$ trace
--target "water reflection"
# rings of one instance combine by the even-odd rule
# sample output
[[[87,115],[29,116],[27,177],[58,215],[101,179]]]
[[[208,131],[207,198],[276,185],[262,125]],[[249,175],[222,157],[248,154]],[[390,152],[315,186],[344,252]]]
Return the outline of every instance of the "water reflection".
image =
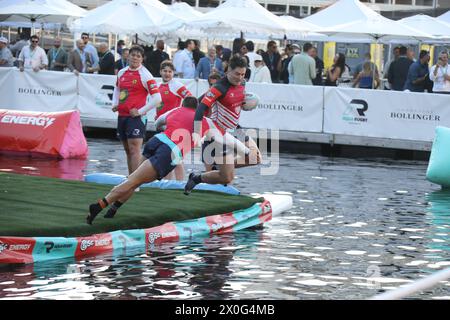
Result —
[[[87,159],[65,159],[43,158],[35,158],[23,156],[4,155],[0,154],[0,172],[8,172],[21,174],[42,176],[49,177],[73,180],[83,180],[84,175],[87,167]]]
[[[430,220],[433,226],[433,232],[431,236],[431,241],[429,247],[433,250],[443,250],[450,251],[450,189],[444,189],[436,191],[427,194],[426,199],[428,201],[429,209],[429,214],[431,214],[431,218]],[[449,263],[446,265],[450,265],[450,261]]]

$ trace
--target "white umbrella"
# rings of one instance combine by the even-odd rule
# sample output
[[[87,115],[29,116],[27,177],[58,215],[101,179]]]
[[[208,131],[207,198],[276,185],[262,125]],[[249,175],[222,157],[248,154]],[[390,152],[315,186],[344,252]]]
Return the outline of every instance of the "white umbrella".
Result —
[[[320,41],[325,41],[327,40],[325,35],[313,32],[321,28],[311,23],[307,22],[302,19],[300,19],[287,15],[283,15],[278,18],[286,25],[287,31],[286,35],[288,39],[297,40],[307,40],[305,39]]]
[[[167,6],[168,10],[177,17],[184,22],[189,22],[195,19],[200,18],[204,16],[204,14],[198,11],[193,8],[188,4],[184,2],[176,2],[171,5]],[[190,37],[197,38],[206,38],[207,34],[201,31],[199,28],[195,29],[186,30],[186,27],[177,28],[177,24],[171,28],[172,32],[165,34],[166,38],[173,40],[180,38],[186,38]]]
[[[120,34],[143,34],[158,35],[173,30],[173,28],[181,26],[182,22],[178,17],[171,13],[164,4],[156,0],[114,0],[88,12],[85,17],[77,20],[70,27],[72,31],[80,31],[94,33],[102,33],[107,34],[111,33]]]
[[[379,14],[365,5],[361,3],[357,0],[342,0],[334,2],[334,4],[311,15],[301,20],[322,27],[331,27],[336,25],[345,24],[350,22],[359,20],[364,19],[368,19],[372,17],[377,17]]]
[[[427,15],[421,14],[416,15],[399,20],[398,22],[409,27],[415,28],[420,30],[438,39],[450,39],[450,24],[445,23],[445,22]]]
[[[4,26],[11,22],[10,26],[35,26],[35,24],[44,25],[65,24],[70,17],[82,17],[87,11],[66,0],[4,0],[0,2],[0,21]]]
[[[199,18],[204,16],[204,14],[198,11],[193,8],[188,4],[184,2],[175,2],[167,7],[170,12],[174,14],[181,19],[185,21],[190,21],[196,18]]]
[[[447,23],[450,23],[450,10],[445,13],[437,17],[437,19],[438,19]]]
[[[186,29],[200,29],[212,37],[230,37],[237,36],[241,32],[245,33],[248,37],[260,38],[277,37],[282,38],[287,30],[286,26],[278,17],[267,10],[254,0],[228,0],[219,6],[207,13],[202,17],[196,19],[186,24]]]
[[[320,32],[329,35],[331,40],[340,40],[344,42],[372,42],[374,39],[378,41],[387,41],[400,38],[405,39],[411,39],[428,38],[428,35],[418,30],[412,29],[406,26],[400,25],[396,22],[382,16],[364,4],[357,0],[341,0],[328,7],[302,20],[318,25],[324,28],[316,32]]]
[[[347,38],[355,37],[361,40],[364,39],[370,42],[374,40],[378,42],[388,43],[389,41],[402,39],[411,40],[409,39],[422,40],[430,39],[433,37],[426,33],[401,24],[399,22],[388,19],[380,15],[379,17],[374,17],[367,19],[354,21],[346,24],[342,24],[320,30],[318,32],[326,34],[334,38],[344,37]]]

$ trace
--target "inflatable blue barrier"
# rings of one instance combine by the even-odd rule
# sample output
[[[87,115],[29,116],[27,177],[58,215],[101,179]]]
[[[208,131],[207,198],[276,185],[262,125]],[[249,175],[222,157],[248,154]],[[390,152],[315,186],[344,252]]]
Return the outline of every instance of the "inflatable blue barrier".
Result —
[[[121,175],[106,173],[93,173],[85,176],[85,181],[94,183],[105,184],[117,185],[124,181],[126,178],[125,176]],[[148,183],[141,185],[141,187],[145,187],[165,189],[184,189],[185,182],[170,180],[161,180]],[[234,195],[239,195],[240,191],[235,188],[231,186],[217,185],[205,184],[207,183],[201,183],[195,187],[195,190],[202,190],[219,192]]]
[[[450,188],[450,128],[438,126],[435,130],[435,138],[433,142],[430,158],[426,174],[426,178],[431,182],[441,185],[444,188]]]

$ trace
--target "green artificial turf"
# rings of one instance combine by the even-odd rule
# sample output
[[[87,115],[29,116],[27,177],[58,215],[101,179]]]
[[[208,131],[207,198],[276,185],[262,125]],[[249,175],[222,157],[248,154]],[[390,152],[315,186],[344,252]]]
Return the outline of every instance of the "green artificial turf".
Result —
[[[113,219],[106,219],[102,216],[108,210],[103,210],[94,221],[92,226],[85,222],[89,204],[106,195],[113,186],[85,182],[15,174],[0,173],[0,236],[24,236],[28,237],[49,236],[59,236],[68,237],[83,236],[119,230],[147,228],[163,224],[170,221],[178,221],[226,213],[236,210],[247,208],[262,200],[244,196],[238,196],[206,191],[194,191],[188,196],[184,195],[182,190],[163,190],[152,188],[141,188],[127,203],[122,206]]]

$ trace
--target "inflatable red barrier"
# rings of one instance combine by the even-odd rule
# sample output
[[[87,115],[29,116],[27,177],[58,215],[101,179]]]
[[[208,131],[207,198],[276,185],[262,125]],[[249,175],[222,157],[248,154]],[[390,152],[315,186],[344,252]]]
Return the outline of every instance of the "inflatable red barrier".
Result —
[[[87,142],[84,136],[80,120],[79,111],[50,112],[52,113],[9,110],[0,109],[0,152],[5,153],[25,153],[31,155],[41,155],[62,158],[86,158],[88,154],[88,149]]]

